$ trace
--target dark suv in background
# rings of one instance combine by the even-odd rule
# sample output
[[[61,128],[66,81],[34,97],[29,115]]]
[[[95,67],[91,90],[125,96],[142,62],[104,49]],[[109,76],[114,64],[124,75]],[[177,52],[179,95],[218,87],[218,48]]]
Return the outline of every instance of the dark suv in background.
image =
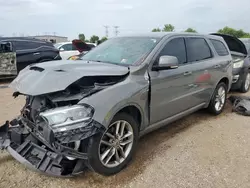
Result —
[[[52,43],[43,41],[37,39],[20,37],[10,37],[8,38],[0,38],[0,76],[2,77],[6,77],[16,76],[20,70],[31,64],[37,63],[54,60],[60,60],[61,58],[59,54],[59,50],[54,47]]]

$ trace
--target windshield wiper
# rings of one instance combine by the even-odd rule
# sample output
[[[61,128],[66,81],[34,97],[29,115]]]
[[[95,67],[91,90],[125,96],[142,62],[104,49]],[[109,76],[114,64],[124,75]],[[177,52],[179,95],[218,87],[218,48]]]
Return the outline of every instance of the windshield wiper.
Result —
[[[126,67],[130,65],[126,64],[118,63],[108,61],[94,60],[84,60],[87,61],[89,64],[89,62],[93,62],[104,63],[113,64],[121,66],[125,66]]]

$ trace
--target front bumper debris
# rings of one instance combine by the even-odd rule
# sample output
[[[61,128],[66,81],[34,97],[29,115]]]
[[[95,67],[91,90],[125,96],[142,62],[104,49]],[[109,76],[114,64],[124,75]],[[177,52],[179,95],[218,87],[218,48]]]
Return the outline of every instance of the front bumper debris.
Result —
[[[88,154],[80,151],[77,151],[71,148],[66,145],[61,143],[61,141],[54,138],[51,140],[56,140],[52,143],[42,138],[40,133],[39,133],[34,129],[30,129],[31,125],[25,126],[19,119],[15,119],[10,122],[7,121],[4,125],[0,127],[0,149],[5,149],[17,160],[23,164],[27,167],[35,171],[41,172],[51,176],[62,176],[67,177],[75,175],[81,173],[85,168],[84,164],[86,159],[88,159]],[[96,127],[96,122],[93,121],[86,129],[82,128],[82,132],[87,136],[82,135],[81,137],[82,141],[102,131],[104,131],[104,127]],[[65,156],[74,158],[76,160],[70,160]],[[50,137],[54,137],[54,133],[49,133]],[[65,141],[65,134],[63,138],[64,142]],[[68,138],[72,138],[71,134]],[[90,128],[92,125],[92,129]]]

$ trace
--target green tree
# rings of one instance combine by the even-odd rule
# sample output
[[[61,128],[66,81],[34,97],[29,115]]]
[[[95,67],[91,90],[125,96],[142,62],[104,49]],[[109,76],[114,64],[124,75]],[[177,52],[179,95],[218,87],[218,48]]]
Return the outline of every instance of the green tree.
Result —
[[[89,40],[85,39],[85,42],[91,42]]]
[[[100,41],[101,41],[101,43],[109,39],[106,37],[102,37]]]
[[[250,33],[248,33],[242,30],[243,29],[238,30],[233,28],[231,28],[227,26],[225,27],[224,28],[217,31],[217,33],[225,34],[234,36],[238,38],[250,38]]]
[[[161,29],[159,28],[155,28],[151,31],[154,32],[161,32]]]
[[[85,35],[83,34],[79,34],[78,36],[79,40],[85,41]]]
[[[173,25],[169,24],[165,24],[163,29],[161,30],[164,32],[172,32],[176,29],[175,28]]]
[[[196,30],[192,28],[189,28],[184,31],[186,32],[197,33],[197,31]]]
[[[92,43],[96,43],[99,39],[99,37],[95,35],[93,35],[92,37],[91,35],[90,42]]]

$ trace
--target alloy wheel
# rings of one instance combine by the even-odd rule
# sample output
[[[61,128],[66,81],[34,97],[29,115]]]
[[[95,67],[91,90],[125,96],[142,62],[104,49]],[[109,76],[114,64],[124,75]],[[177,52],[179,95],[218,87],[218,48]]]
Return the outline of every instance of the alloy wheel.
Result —
[[[225,103],[226,99],[226,92],[225,88],[221,86],[222,87],[218,87],[220,88],[218,89],[215,101],[215,107],[216,111],[220,111],[223,107]]]
[[[117,166],[121,164],[129,155],[131,151],[133,145],[134,135],[132,126],[126,121],[122,120],[119,120],[110,125],[102,137],[99,146],[99,158],[102,163],[105,167],[112,168]]]
[[[248,73],[245,81],[245,85],[244,85],[246,92],[249,88],[250,84],[250,73]]]

